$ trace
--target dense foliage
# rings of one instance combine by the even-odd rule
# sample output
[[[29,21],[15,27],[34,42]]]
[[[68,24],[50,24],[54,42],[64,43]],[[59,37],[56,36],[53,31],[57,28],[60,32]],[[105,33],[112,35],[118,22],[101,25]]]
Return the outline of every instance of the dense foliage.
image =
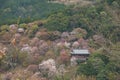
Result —
[[[92,3],[84,6],[78,5],[80,4],[74,5],[68,5],[66,6],[61,4],[55,3],[48,3],[47,0],[8,0],[9,1],[4,0],[0,0],[0,30],[0,79],[5,80],[44,80],[120,80],[120,22],[120,0],[88,0]],[[71,52],[74,49],[86,49],[90,51],[90,55],[85,61],[72,57]],[[34,20],[38,21],[30,22]]]
[[[113,3],[117,2],[116,3],[117,6],[114,6],[114,4],[111,4],[110,6],[105,2],[96,3],[96,5],[91,5],[83,7],[78,6],[80,5],[74,6],[70,6],[64,10],[53,14],[49,16],[47,21],[45,27],[50,30],[69,31],[70,31],[74,28],[79,27],[84,29],[88,31],[86,32],[89,32],[88,37],[89,37],[94,34],[98,34],[105,35],[103,36],[115,42],[120,40],[119,36],[120,36],[119,32],[120,28],[119,23],[120,19],[119,18],[117,22],[115,18],[114,20],[114,16],[120,17],[119,12],[119,2],[115,1]],[[110,10],[115,8],[116,11],[118,11],[118,14],[111,13]],[[107,8],[112,8],[110,9]]]
[[[89,76],[91,76],[96,75],[96,79],[99,80],[118,80],[117,77],[118,74],[120,74],[120,67],[119,58],[118,58],[120,55],[120,53],[117,49],[117,46],[119,43],[111,47],[112,49],[115,48],[116,50],[108,50],[111,52],[103,52],[102,50],[102,53],[95,53],[91,55],[86,63],[87,64],[80,64],[78,70],[77,69],[77,74],[80,74],[78,75],[83,74]],[[115,59],[115,56],[119,56],[117,57]]]
[[[48,3],[47,0],[20,0],[22,1],[18,0],[7,0],[9,1],[4,0],[0,0],[0,13],[1,11],[0,16],[0,26],[1,24],[5,24],[18,23],[16,22],[20,19],[21,22],[29,22],[37,19],[41,19],[47,17],[49,14],[57,11],[64,8],[64,5],[60,4],[58,4]]]

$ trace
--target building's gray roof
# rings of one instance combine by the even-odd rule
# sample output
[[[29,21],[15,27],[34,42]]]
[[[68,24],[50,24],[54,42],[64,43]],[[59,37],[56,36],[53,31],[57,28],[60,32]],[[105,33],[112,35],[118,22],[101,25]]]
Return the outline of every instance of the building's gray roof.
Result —
[[[85,49],[72,49],[74,50],[70,53],[73,54],[90,54],[89,50]]]

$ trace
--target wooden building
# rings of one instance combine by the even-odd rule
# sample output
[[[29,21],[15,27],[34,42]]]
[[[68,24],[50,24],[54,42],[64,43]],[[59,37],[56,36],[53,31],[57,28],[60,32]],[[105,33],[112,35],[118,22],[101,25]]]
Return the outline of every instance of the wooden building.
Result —
[[[73,58],[73,57],[77,59],[75,60],[86,61],[90,54],[89,50],[85,49],[73,49],[71,53],[71,58]]]

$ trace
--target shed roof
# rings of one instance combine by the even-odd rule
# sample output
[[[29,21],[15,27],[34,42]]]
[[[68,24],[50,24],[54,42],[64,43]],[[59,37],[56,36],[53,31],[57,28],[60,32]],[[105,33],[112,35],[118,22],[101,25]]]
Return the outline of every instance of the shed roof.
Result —
[[[89,50],[85,49],[75,49],[70,53],[73,54],[90,54]]]

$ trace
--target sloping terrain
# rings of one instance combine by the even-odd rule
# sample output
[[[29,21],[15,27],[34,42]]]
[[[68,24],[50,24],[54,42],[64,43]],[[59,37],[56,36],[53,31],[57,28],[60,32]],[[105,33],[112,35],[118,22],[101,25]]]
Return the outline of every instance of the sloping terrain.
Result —
[[[18,0],[0,0],[0,25],[2,24],[6,24],[17,23],[18,20],[19,22],[19,18],[21,22],[29,22],[34,20],[46,18],[47,16],[54,12],[59,11],[59,10],[64,8],[65,6],[62,4],[58,4],[48,3],[47,0],[20,0],[22,1]]]
[[[91,1],[83,0],[51,0],[55,3],[63,3],[67,5],[74,4],[80,4],[82,6],[87,5],[93,3]]]
[[[0,80],[89,80],[120,80],[120,0],[93,0],[88,1],[82,0],[58,0],[54,3],[49,3],[45,0],[7,0],[9,1],[4,0],[0,0],[0,23],[6,22],[5,24],[0,26]],[[86,50],[90,52],[90,56],[86,57],[85,61],[83,61],[84,56],[79,57],[78,52],[76,57],[71,54],[75,49],[82,50]],[[67,5],[71,3],[73,5]],[[87,5],[91,3],[93,5]],[[37,22],[36,19],[40,19]],[[98,1],[94,3],[93,1]],[[13,24],[10,24],[10,20],[11,22]],[[62,4],[66,4],[66,6]],[[15,24],[13,23],[15,20]],[[21,16],[18,18],[16,17]]]

